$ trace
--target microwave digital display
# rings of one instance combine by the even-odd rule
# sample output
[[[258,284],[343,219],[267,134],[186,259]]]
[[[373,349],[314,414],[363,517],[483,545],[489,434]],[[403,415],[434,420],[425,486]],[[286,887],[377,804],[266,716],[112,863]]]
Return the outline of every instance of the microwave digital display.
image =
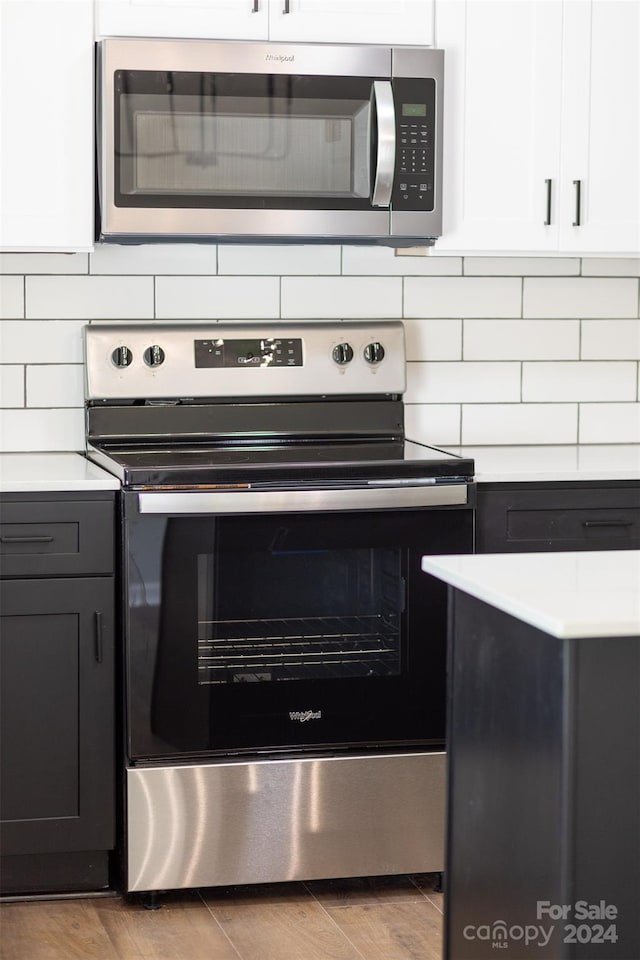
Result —
[[[427,113],[427,107],[426,103],[402,103],[402,115],[408,117],[426,117]]]

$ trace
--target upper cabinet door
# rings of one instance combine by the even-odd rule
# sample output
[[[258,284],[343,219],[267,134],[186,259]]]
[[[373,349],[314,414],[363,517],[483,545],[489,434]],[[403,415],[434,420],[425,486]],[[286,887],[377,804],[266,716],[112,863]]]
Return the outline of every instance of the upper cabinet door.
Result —
[[[0,0],[0,105],[1,127],[0,166],[0,249],[7,251],[74,251],[91,250],[93,242],[94,181],[93,92],[93,2],[88,0]]]
[[[128,36],[265,40],[268,36],[268,0],[96,0],[97,22],[97,37]]]
[[[434,0],[270,0],[270,39],[280,41],[353,43],[358,44],[375,43],[389,45],[433,45],[434,23]]]
[[[436,245],[435,252],[455,251],[506,252],[517,250],[553,251],[558,245],[557,211],[560,152],[560,99],[562,20],[562,0],[509,0],[437,0],[435,44],[445,50],[445,88],[443,186],[444,235]]]
[[[140,36],[181,37],[312,42],[378,43],[388,45],[433,45],[434,0],[96,0],[98,37],[115,36]]]
[[[589,254],[601,252],[638,255],[640,250],[640,3],[635,0],[574,0],[564,5],[563,107],[562,116],[562,206],[560,212],[560,250]]]

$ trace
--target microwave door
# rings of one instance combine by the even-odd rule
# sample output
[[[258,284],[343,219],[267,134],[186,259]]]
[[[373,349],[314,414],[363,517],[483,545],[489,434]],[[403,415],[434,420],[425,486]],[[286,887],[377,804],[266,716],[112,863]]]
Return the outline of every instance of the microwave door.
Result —
[[[374,207],[390,207],[394,178],[396,150],[396,127],[394,102],[392,86],[389,81],[374,81],[372,86],[371,105],[373,121],[372,128],[375,132],[375,142],[372,153],[375,157],[375,171],[371,202]]]

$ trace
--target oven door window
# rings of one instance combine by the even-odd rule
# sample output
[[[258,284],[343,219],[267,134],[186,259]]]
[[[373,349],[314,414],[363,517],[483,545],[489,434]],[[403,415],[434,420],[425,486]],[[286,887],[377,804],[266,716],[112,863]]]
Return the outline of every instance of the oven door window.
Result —
[[[135,71],[118,71],[115,75],[116,131],[116,206],[155,207],[255,207],[256,203],[265,208],[319,206],[349,209],[369,208],[372,80],[365,78],[328,78]]]
[[[405,580],[402,569],[402,554],[399,548],[349,548],[305,549],[290,528],[283,524],[275,533],[273,540],[257,549],[240,548],[233,544],[198,556],[198,682],[202,684],[289,681],[391,676],[401,674],[401,619],[405,602]]]
[[[426,553],[470,552],[472,545],[472,510],[433,510],[206,517],[165,517],[133,514],[125,523],[126,655],[127,728],[131,759],[288,750],[422,744],[443,745],[445,716],[446,586],[421,572],[421,556]]]

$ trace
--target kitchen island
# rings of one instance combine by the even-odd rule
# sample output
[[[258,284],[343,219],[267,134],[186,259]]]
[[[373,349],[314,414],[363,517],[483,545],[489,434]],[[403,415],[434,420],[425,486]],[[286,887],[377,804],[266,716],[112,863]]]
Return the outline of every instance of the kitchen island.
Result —
[[[483,960],[487,958],[558,960],[630,960],[640,957],[640,586],[640,551],[612,551],[424,557],[422,570],[449,583],[448,832],[445,883],[445,960]]]

